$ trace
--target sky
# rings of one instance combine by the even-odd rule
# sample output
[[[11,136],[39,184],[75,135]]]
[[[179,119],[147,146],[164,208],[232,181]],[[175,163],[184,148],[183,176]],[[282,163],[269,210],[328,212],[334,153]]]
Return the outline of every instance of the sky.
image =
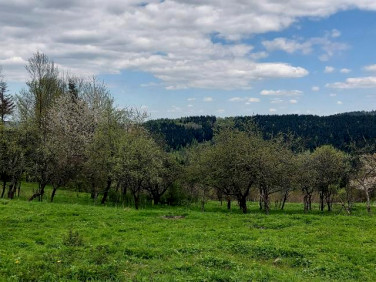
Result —
[[[0,0],[0,66],[12,93],[17,93],[25,86],[24,82],[28,79],[25,67],[28,58],[38,51],[45,53],[58,65],[60,70],[84,77],[96,75],[107,84],[119,107],[135,107],[145,111],[153,118],[172,118],[195,115],[232,116],[262,114],[307,114],[328,115],[343,112],[376,109],[376,0],[308,0],[304,1],[288,0],[153,0],[149,1],[127,0],[68,0],[64,1],[44,0]]]

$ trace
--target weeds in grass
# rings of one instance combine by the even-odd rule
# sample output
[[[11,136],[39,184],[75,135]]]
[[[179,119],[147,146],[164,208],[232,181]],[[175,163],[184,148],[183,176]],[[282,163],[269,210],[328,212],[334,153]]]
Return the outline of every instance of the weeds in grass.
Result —
[[[74,231],[71,229],[70,228],[67,234],[63,239],[63,243],[65,246],[76,247],[83,246],[84,244],[82,236],[80,235],[78,231]]]

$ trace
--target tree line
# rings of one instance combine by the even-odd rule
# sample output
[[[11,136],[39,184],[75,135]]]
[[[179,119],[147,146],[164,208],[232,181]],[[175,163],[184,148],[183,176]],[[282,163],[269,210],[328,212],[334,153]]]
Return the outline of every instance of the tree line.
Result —
[[[220,118],[211,116],[184,117],[177,119],[164,119],[150,120],[145,123],[150,132],[164,140],[166,148],[172,150],[176,150],[192,144],[196,142],[200,143],[211,140],[214,136],[215,124],[225,122],[233,122],[235,128],[241,129],[243,124],[250,121],[255,123],[262,131],[264,138],[270,138],[281,132],[286,133],[291,133],[300,138],[306,149],[313,150],[320,146],[329,144],[336,148],[347,152],[351,152],[356,148],[363,148],[368,145],[369,152],[374,152],[376,144],[376,115],[373,110],[372,112],[353,112],[328,116],[300,115],[295,114],[279,115],[261,115]]]
[[[372,192],[376,184],[376,155],[368,152],[347,153],[327,144],[312,149],[302,146],[301,140],[292,134],[274,134],[266,137],[253,120],[245,119],[217,120],[212,117],[185,118],[183,127],[187,130],[201,130],[203,138],[179,150],[172,150],[167,147],[163,136],[151,132],[151,123],[145,123],[146,114],[135,109],[117,107],[106,85],[94,77],[87,79],[60,72],[52,60],[44,54],[37,52],[28,61],[26,68],[29,78],[24,89],[14,96],[10,95],[4,76],[0,80],[0,179],[2,183],[1,196],[12,199],[20,194],[22,181],[37,182],[38,186],[29,199],[42,201],[45,197],[46,185],[52,185],[51,203],[60,188],[89,192],[92,198],[104,204],[109,201],[134,205],[137,210],[145,200],[156,205],[163,203],[173,205],[199,201],[203,210],[208,199],[216,199],[227,202],[227,207],[231,209],[231,203],[236,200],[242,212],[246,213],[248,200],[257,200],[261,209],[269,213],[271,206],[271,197],[276,195],[280,198],[279,207],[283,209],[291,193],[302,193],[305,212],[311,210],[314,195],[318,199],[320,210],[332,210],[333,202],[338,202],[350,214],[356,189],[363,192],[370,212]],[[256,199],[251,197],[252,193],[258,195]]]

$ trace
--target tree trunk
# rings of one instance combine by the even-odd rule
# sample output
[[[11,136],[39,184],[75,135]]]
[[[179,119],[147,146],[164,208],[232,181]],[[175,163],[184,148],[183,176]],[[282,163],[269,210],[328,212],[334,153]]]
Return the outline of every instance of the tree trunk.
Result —
[[[320,192],[320,210],[323,211],[324,211],[324,196],[323,192]]]
[[[306,193],[304,196],[304,211],[305,213],[308,212],[308,196]]]
[[[12,182],[9,187],[8,196],[9,199],[13,199],[14,197],[14,195],[16,191],[16,187],[17,183]]]
[[[227,201],[227,209],[230,210],[231,210],[231,200],[228,196]]]
[[[41,186],[39,198],[39,201],[43,201],[44,191],[45,193],[45,188],[46,184],[42,184]]]
[[[55,187],[54,185],[53,190],[51,194],[50,202],[53,202],[56,192],[58,187]]]
[[[308,210],[311,211],[312,209],[312,194],[309,194],[308,197]]]
[[[107,200],[108,194],[110,190],[112,182],[112,181],[110,177],[108,177],[107,181],[107,185],[103,195],[103,197],[101,201],[101,204],[105,204],[106,200]]]
[[[91,199],[95,200],[97,197],[96,188],[95,190],[95,185],[94,180],[91,184]]]
[[[17,196],[19,199],[20,195],[21,185],[21,181],[19,181],[17,189]]]
[[[124,204],[128,205],[128,201],[126,197],[127,192],[127,188],[125,183],[123,183],[121,191],[122,196],[121,200],[122,198],[122,201],[123,205],[126,200],[126,203]]]
[[[40,202],[41,201],[42,201],[44,193],[44,190],[46,185],[47,184],[41,183],[39,188],[37,192],[32,195],[29,199],[29,201],[31,201],[38,197]]]
[[[6,180],[3,180],[3,187],[2,191],[1,198],[3,198],[5,193],[6,187]]]
[[[238,201],[239,201],[239,205],[243,213],[246,214],[247,212],[247,205],[246,196],[241,196]]]
[[[263,198],[262,194],[263,194],[261,187],[259,190],[259,210],[262,210],[263,208]]]
[[[326,201],[328,209],[328,211],[332,211],[332,204],[331,193],[328,192],[326,195]]]
[[[270,210],[269,201],[269,197],[268,193],[264,192],[263,193],[263,198],[264,210],[266,214],[269,214]]]
[[[367,203],[366,204],[367,208],[367,212],[370,213],[371,211],[370,198],[368,190],[364,191],[366,192]]]
[[[137,211],[139,208],[140,197],[137,192],[133,194],[134,197],[135,207]]]
[[[160,195],[157,193],[153,193],[155,194],[151,194],[153,195],[153,199],[154,205],[159,205],[160,201]]]
[[[286,191],[284,195],[283,202],[282,200],[281,210],[284,210],[284,207],[288,197],[288,191]]]

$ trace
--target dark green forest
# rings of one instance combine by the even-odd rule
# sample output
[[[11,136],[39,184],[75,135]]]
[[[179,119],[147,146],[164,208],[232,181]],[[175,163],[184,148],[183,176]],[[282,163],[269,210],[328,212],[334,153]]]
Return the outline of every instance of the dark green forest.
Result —
[[[163,141],[166,147],[170,150],[176,150],[190,145],[197,142],[199,143],[213,139],[217,124],[229,123],[233,123],[235,128],[242,129],[242,125],[250,121],[254,122],[261,130],[265,138],[268,139],[280,133],[289,133],[300,138],[303,147],[312,150],[323,145],[329,144],[341,150],[349,152],[357,148],[362,148],[369,151],[373,151],[376,144],[376,112],[351,112],[328,116],[304,115],[288,114],[290,115],[266,115],[244,116],[221,118],[217,118],[214,116],[199,116],[185,117],[177,119],[164,119],[150,120],[145,123],[146,128],[152,132],[156,138]]]

